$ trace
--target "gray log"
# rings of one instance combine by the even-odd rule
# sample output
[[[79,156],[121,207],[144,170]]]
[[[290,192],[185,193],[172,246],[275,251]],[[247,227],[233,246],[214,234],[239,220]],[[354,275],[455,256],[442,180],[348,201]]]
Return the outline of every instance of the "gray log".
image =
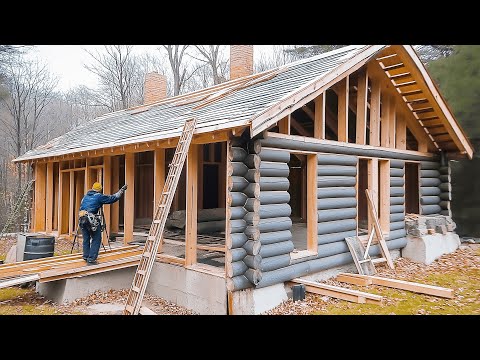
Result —
[[[451,182],[451,176],[449,175],[440,175],[439,178],[440,179],[442,183],[447,183]]]
[[[260,184],[256,183],[251,183],[244,188],[242,192],[250,198],[258,198],[260,194]]]
[[[243,275],[242,275],[235,277],[231,278],[227,278],[227,289],[230,291],[237,291],[253,287],[253,284]]]
[[[262,245],[260,251],[260,256],[264,259],[270,257],[277,256],[285,254],[288,254],[294,250],[294,245],[292,241],[282,241],[284,242],[275,243],[267,245]]]
[[[242,248],[234,248],[236,249],[232,249],[227,253],[229,254],[228,257],[229,257],[228,261],[231,262],[235,262],[243,260],[243,259],[247,254],[246,250]]]
[[[392,205],[394,206],[390,206],[390,214],[399,213],[404,213],[405,211],[405,207],[402,205]]]
[[[252,283],[255,285],[256,285],[261,281],[262,277],[262,275],[260,271],[258,270],[248,269],[244,274],[247,279]]]
[[[357,158],[356,156],[352,156],[324,154],[318,154],[317,156],[318,164],[321,165],[339,165],[352,166],[356,166],[357,162]]]
[[[249,141],[247,145],[249,152],[252,153],[259,154],[262,148],[260,141],[257,140],[257,139],[253,139]]]
[[[245,175],[249,168],[242,162],[231,162],[229,167],[230,171],[229,176],[243,176]]]
[[[400,229],[404,229],[405,227],[405,222],[403,221],[397,221],[399,222],[390,223],[390,231],[398,230]]]
[[[257,168],[255,169],[259,168],[261,161],[260,157],[258,155],[254,154],[250,154],[245,158],[244,163],[246,164],[248,168],[252,169]]]
[[[247,210],[242,206],[237,206],[239,207],[230,207],[229,210],[230,216],[230,220],[234,220],[243,219],[246,214],[247,214]]]
[[[243,249],[245,249],[247,254],[253,256],[258,255],[260,252],[261,247],[261,243],[258,241],[249,240],[243,245]]]
[[[444,192],[440,193],[440,199],[443,200],[449,201],[452,200],[451,193],[449,192]]]
[[[279,218],[260,219],[258,227],[261,233],[266,232],[270,232],[286,230],[290,230],[292,225],[292,220],[288,217],[281,217]]]
[[[232,176],[228,178],[228,182],[229,190],[232,192],[239,192],[245,189],[245,187],[250,184],[249,183],[244,177],[240,176]]]
[[[403,227],[403,229],[391,230],[388,236],[388,240],[391,241],[396,239],[403,238],[406,236],[406,231]]]
[[[346,187],[355,186],[356,184],[356,178],[354,177],[340,176],[323,176],[321,177],[317,177],[317,187],[319,188],[332,187]]]
[[[230,233],[240,233],[244,232],[247,226],[246,222],[242,219],[237,219],[239,220],[231,220],[229,221],[229,225]]]
[[[260,265],[260,269],[262,272],[262,276],[264,271],[265,272],[266,272],[285,267],[289,265],[290,263],[290,254],[283,254],[285,255],[281,255],[264,259],[262,259],[262,261]]]
[[[262,205],[275,204],[285,204],[289,202],[290,200],[290,194],[286,191],[261,191],[259,197],[260,201]]]
[[[287,177],[288,177],[289,173],[289,167],[287,163],[271,162],[263,161],[262,159],[262,161],[259,168],[261,176]]]
[[[258,213],[250,212],[248,212],[244,217],[245,223],[246,221],[247,226],[257,226],[259,222],[259,218],[260,220]]]
[[[231,207],[243,206],[247,200],[248,197],[242,192],[230,192],[228,196],[229,198],[229,202]]]
[[[440,214],[438,213],[440,213],[442,209],[441,208],[439,205],[424,205],[426,206],[421,206],[421,211],[422,215]]]
[[[402,167],[402,169],[392,168],[390,170],[390,176],[393,177],[403,177],[404,175],[404,171]]]
[[[439,188],[442,192],[451,192],[451,184],[449,183],[442,183],[438,186]]]
[[[348,246],[344,239],[342,240],[337,242],[319,245],[318,248],[318,258],[323,258],[342,253],[350,251],[349,250]]]
[[[422,169],[420,172],[420,177],[423,178],[439,178],[440,174],[441,173],[437,170],[433,170],[427,169],[426,170]]]
[[[438,187],[441,183],[440,179],[436,178],[422,178],[421,177],[420,182],[421,187],[433,187],[437,186]]]
[[[317,169],[317,175],[320,176],[356,176],[356,172],[357,170],[355,166],[349,166],[327,165],[320,165]]]
[[[398,222],[400,221],[404,221],[405,217],[405,214],[403,213],[398,213],[394,214],[391,214],[390,217],[390,223]]]
[[[442,209],[448,209],[449,207],[450,202],[448,201],[440,201],[440,203],[439,204]]]
[[[251,256],[253,255],[247,255],[243,260],[243,261],[248,268],[255,269],[259,269],[262,261],[262,257],[259,255]]]
[[[441,191],[438,187],[422,187],[421,186],[420,191],[421,196],[431,196],[438,195],[442,192]]]
[[[318,216],[318,221],[319,223],[337,220],[350,219],[355,219],[357,214],[357,212],[356,208],[345,208],[343,209],[338,209],[320,210],[317,212]]]
[[[271,205],[261,205],[259,211],[259,215],[261,219],[271,218],[278,217],[289,217],[291,214],[291,208],[289,204],[273,204]]]
[[[427,169],[425,170],[430,170],[434,169],[435,170],[440,168],[440,163],[438,162],[426,161],[422,161],[420,162],[421,168],[422,170]]]
[[[443,210],[439,213],[442,215],[447,216],[451,216],[451,211],[449,210]]]
[[[356,191],[355,187],[332,187],[330,188],[318,188],[317,191],[317,198],[319,199],[330,198],[351,197],[355,197],[356,195]]]
[[[403,238],[400,238],[386,241],[387,247],[389,250],[400,249],[406,246],[407,242],[407,240],[404,236]],[[378,244],[371,247],[371,251],[368,253],[372,256],[380,255],[380,249]]]
[[[243,246],[247,240],[247,236],[242,232],[243,233],[236,233],[228,235],[227,235],[230,239],[230,249],[242,248]]]
[[[260,182],[259,180],[261,192],[262,191],[288,191],[290,184],[288,178],[274,177],[260,177]]]
[[[284,231],[269,232],[260,234],[259,241],[261,242],[262,246],[265,245],[291,240],[292,240],[292,235],[290,230],[282,230]]]
[[[439,168],[439,172],[443,175],[450,175],[450,167],[448,166],[443,166]]]
[[[356,230],[351,230],[349,231],[342,232],[323,234],[325,235],[320,235],[317,237],[317,241],[319,245],[333,243],[339,241],[344,241],[346,237],[351,237],[356,236]]]
[[[248,169],[244,176],[247,181],[251,183],[255,183],[259,182],[260,178],[260,171],[259,173],[258,169]]]
[[[421,199],[421,204],[424,205],[437,205],[440,201],[440,197],[438,196],[422,196]]]
[[[225,220],[220,220],[222,221],[213,221],[203,222],[197,223],[197,232],[200,234],[205,234],[225,231],[225,228],[226,224]],[[230,220],[230,224],[231,223],[235,221],[244,221],[242,220]],[[236,230],[231,232],[240,232],[244,230]]]
[[[390,186],[393,187],[403,187],[404,185],[404,179],[399,177],[392,177],[390,180]]]
[[[263,161],[275,162],[288,163],[290,160],[290,152],[286,151],[279,150],[263,149],[258,154],[262,160]]]
[[[247,269],[247,265],[242,261],[236,261],[238,262],[227,263],[226,270],[227,268],[227,276],[231,278],[232,277],[238,276],[244,274]]]
[[[260,200],[258,199],[252,198],[248,198],[246,202],[245,203],[244,208],[249,212],[258,212],[258,211],[260,207]]]
[[[260,140],[263,146],[275,148],[297,150],[332,153],[337,154],[355,155],[395,159],[412,160],[431,160],[432,158],[426,156],[397,152],[381,149],[370,149],[360,148],[341,146],[341,144],[329,144],[309,142],[298,140],[268,137],[265,139]]]
[[[258,227],[259,226],[247,226],[244,232],[244,233],[250,241],[251,240],[259,240],[260,235],[260,231]]]
[[[345,220],[341,220],[326,222],[322,223],[318,225],[317,234],[319,235],[348,231],[357,229],[356,228],[356,223],[355,219],[349,219]]]
[[[390,200],[390,205],[403,205],[404,203],[404,197],[391,197]]]
[[[338,209],[345,208],[356,207],[357,203],[355,196],[350,198],[334,198],[318,199],[317,202],[317,210],[334,209]]]
[[[244,148],[238,147],[233,147],[230,149],[229,158],[230,156],[230,161],[235,162],[243,162],[246,157],[248,155]]]
[[[404,188],[402,187],[391,187],[390,190],[390,196],[403,196],[405,195]]]
[[[393,169],[391,168],[399,169],[403,169],[404,167],[405,162],[400,160],[392,160],[394,159],[390,160],[390,168]]]

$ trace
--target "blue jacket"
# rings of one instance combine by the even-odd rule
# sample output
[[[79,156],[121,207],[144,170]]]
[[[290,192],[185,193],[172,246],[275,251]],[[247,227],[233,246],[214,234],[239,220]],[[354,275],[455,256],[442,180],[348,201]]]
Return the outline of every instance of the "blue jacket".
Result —
[[[80,210],[85,210],[93,214],[97,214],[98,211],[103,204],[110,204],[115,202],[119,200],[121,196],[121,192],[120,191],[112,195],[105,195],[99,192],[93,190],[89,190],[85,195],[81,201]]]

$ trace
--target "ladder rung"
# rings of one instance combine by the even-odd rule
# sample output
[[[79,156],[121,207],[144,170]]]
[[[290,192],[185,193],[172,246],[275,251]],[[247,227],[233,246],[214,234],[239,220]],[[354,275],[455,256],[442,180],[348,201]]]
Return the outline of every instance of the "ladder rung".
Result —
[[[145,257],[150,258],[151,254],[151,252],[144,252],[142,256]]]
[[[154,236],[148,236],[147,240],[148,239],[149,241],[153,241],[157,238]]]
[[[144,276],[146,273],[146,271],[144,270],[139,270],[136,272],[140,275]]]
[[[153,223],[158,224],[159,224],[163,221],[159,219],[155,219],[154,221],[153,219]]]
[[[371,262],[373,260],[369,259],[364,259],[366,260],[357,261],[361,264],[362,263],[368,262]]]
[[[387,261],[387,259],[385,258],[378,258],[370,260],[374,263],[382,263]]]
[[[132,313],[133,313],[134,307],[130,305],[127,305],[125,309],[127,312]]]
[[[135,286],[134,287],[133,285],[131,290],[137,293],[141,292],[140,291],[140,288]]]

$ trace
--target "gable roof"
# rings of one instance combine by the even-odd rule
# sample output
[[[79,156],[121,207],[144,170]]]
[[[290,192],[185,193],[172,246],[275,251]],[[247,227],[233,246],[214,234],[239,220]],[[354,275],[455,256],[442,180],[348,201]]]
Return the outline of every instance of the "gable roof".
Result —
[[[305,104],[334,83],[359,68],[388,46],[382,45],[361,46],[353,45],[282,66],[278,68],[238,79],[198,91],[165,99],[153,104],[118,111],[100,116],[43,145],[20,156],[13,161],[24,161],[150,141],[178,137],[187,118],[197,117],[196,134],[201,133],[250,125],[252,136],[264,130],[284,116]],[[455,135],[465,136],[458,125],[451,131]],[[470,154],[474,151],[467,148],[458,148]],[[454,122],[453,115],[449,113]]]

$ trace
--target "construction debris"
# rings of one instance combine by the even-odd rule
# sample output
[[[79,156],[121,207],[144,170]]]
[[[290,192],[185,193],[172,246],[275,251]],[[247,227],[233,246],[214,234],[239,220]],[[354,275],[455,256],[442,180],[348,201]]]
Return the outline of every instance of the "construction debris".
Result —
[[[456,227],[455,223],[450,216],[440,215],[431,215],[405,214],[405,224],[406,230],[408,235],[415,237],[420,237],[426,235],[431,235],[436,233],[443,234],[454,231]]]

